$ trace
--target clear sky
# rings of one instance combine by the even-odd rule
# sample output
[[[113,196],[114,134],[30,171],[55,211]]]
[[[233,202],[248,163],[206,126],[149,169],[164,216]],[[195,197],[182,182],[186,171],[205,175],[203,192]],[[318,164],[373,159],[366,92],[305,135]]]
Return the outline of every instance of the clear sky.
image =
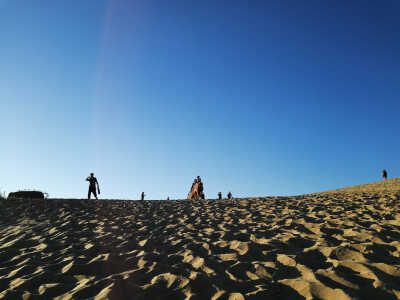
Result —
[[[380,180],[382,168],[387,169],[389,178],[400,177],[400,4],[397,0],[377,1],[281,1],[214,1],[88,0],[82,1],[60,0],[0,0],[0,190],[10,192],[22,189],[42,190],[57,198],[86,198],[88,183],[84,180],[92,171],[99,180],[103,198],[120,199],[139,199],[142,190],[147,194],[146,199],[181,199],[186,197],[193,180],[198,174],[203,178],[206,198],[216,198],[219,191],[225,196],[230,189],[234,197],[302,194],[366,183]]]

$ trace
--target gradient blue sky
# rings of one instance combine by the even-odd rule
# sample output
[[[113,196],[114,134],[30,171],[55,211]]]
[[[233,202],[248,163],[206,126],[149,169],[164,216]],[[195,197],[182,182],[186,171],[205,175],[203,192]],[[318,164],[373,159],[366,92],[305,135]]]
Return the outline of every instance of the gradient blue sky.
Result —
[[[86,176],[93,171],[100,182],[101,198],[137,199],[144,190],[148,199],[185,198],[195,175],[203,176],[206,198],[215,198],[220,190],[225,196],[230,189],[234,196],[294,195],[378,181],[385,167],[391,178],[400,176],[400,1],[379,1],[140,1],[0,0],[0,190],[10,192],[20,189],[38,189],[58,198],[84,198],[87,194]]]

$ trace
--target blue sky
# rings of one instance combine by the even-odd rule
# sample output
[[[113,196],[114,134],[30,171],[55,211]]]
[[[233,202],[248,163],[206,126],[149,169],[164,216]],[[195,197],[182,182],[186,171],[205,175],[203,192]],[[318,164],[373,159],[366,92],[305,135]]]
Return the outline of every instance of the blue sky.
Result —
[[[234,197],[301,194],[378,181],[384,167],[391,178],[400,176],[400,7],[399,1],[126,1],[119,0],[67,1],[26,1],[1,0],[0,9],[0,190],[10,192],[22,189],[42,190],[57,198],[84,198],[87,193],[86,176],[93,171],[98,179],[102,191],[101,198],[122,199],[138,199],[143,190],[147,199],[185,199],[193,179],[199,174],[203,177],[206,198],[215,198],[220,190],[225,196],[230,189]]]

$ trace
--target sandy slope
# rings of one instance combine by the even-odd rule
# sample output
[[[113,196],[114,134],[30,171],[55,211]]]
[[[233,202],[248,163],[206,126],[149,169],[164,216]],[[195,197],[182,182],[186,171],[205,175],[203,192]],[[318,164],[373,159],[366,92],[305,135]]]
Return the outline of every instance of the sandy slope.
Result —
[[[392,180],[344,189],[302,196],[200,201],[130,201],[46,200],[0,200],[0,298],[7,299],[72,299],[253,299],[400,299],[400,178]]]

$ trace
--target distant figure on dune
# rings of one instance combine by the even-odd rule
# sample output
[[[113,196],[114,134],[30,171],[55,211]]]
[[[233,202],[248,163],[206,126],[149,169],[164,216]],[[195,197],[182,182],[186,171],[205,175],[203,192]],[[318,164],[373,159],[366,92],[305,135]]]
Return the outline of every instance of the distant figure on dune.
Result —
[[[203,192],[203,183],[201,182],[201,178],[200,181],[198,183],[198,189],[199,197],[204,200],[205,198],[205,196]],[[198,177],[199,179],[199,176]]]
[[[168,198],[167,196],[167,200],[170,200],[169,196]]]
[[[143,192],[141,194],[141,200],[143,201],[146,194]]]
[[[218,199],[221,200],[222,198],[222,193],[220,191],[218,194]]]
[[[97,189],[100,195],[100,190],[98,182],[96,176],[95,178],[93,173],[90,173],[90,176],[86,178],[86,181],[90,181],[89,182],[88,199],[91,199],[91,193],[93,193],[94,197],[98,200],[97,196],[96,185],[97,183]]]
[[[232,195],[230,191],[229,192],[227,195],[227,198],[230,199],[232,198]]]
[[[387,171],[384,169],[382,172],[382,177],[385,179],[383,180],[387,180]]]

